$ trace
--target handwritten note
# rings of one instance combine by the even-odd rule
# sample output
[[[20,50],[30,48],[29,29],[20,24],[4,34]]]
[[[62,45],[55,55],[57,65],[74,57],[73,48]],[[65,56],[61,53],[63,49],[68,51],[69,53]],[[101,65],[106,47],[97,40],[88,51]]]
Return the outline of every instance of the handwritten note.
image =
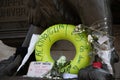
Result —
[[[53,63],[47,62],[31,62],[28,70],[27,76],[30,77],[38,77],[42,78],[43,77],[52,69],[53,65]]]

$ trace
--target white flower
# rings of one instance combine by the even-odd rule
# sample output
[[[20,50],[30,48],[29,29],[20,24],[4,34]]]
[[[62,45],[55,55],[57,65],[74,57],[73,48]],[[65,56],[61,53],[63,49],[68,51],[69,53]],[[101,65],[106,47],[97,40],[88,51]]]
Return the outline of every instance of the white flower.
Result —
[[[57,61],[57,65],[61,65],[59,64],[64,65],[66,62],[66,57],[65,56],[61,56]]]
[[[75,26],[79,29],[81,29],[82,28],[80,23],[79,25]]]
[[[88,35],[88,40],[91,44],[93,41],[93,37],[90,35]]]

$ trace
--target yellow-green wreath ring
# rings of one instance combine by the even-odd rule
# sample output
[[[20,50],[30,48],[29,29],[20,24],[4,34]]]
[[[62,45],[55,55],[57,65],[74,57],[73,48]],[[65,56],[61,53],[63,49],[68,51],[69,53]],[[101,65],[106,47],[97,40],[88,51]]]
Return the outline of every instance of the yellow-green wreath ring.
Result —
[[[89,53],[91,49],[91,46],[89,42],[88,41],[87,36],[88,36],[86,32],[83,32],[79,34],[73,34],[73,32],[75,28],[75,26],[74,25],[66,24],[56,24],[58,25],[54,25],[45,30],[39,37],[39,41],[36,43],[35,50],[35,56],[37,61],[47,62],[51,62],[54,63],[54,61],[52,57],[51,58],[50,49],[51,47],[56,41],[61,40],[67,40],[71,42],[75,47],[76,51],[76,54],[73,60],[71,60],[70,65],[65,66],[61,71],[64,72],[68,73],[77,74],[80,69],[86,67],[90,62],[90,58]]]

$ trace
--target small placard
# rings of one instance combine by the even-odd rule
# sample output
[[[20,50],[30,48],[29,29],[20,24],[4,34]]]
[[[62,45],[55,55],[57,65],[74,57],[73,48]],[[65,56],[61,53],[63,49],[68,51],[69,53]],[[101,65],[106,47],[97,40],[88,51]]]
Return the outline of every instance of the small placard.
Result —
[[[28,70],[27,76],[30,77],[40,77],[41,78],[45,76],[43,75],[45,75],[52,69],[53,65],[53,63],[47,62],[31,62]]]
[[[103,36],[98,39],[99,44],[103,44],[105,42],[109,39],[107,36]]]

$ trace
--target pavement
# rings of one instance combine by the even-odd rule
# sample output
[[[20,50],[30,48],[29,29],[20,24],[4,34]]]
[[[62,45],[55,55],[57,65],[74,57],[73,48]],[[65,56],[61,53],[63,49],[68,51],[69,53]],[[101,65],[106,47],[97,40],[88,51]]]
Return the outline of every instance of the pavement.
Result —
[[[15,53],[16,49],[15,47],[12,47],[5,44],[0,40],[0,61],[6,59],[7,59],[12,55]]]

